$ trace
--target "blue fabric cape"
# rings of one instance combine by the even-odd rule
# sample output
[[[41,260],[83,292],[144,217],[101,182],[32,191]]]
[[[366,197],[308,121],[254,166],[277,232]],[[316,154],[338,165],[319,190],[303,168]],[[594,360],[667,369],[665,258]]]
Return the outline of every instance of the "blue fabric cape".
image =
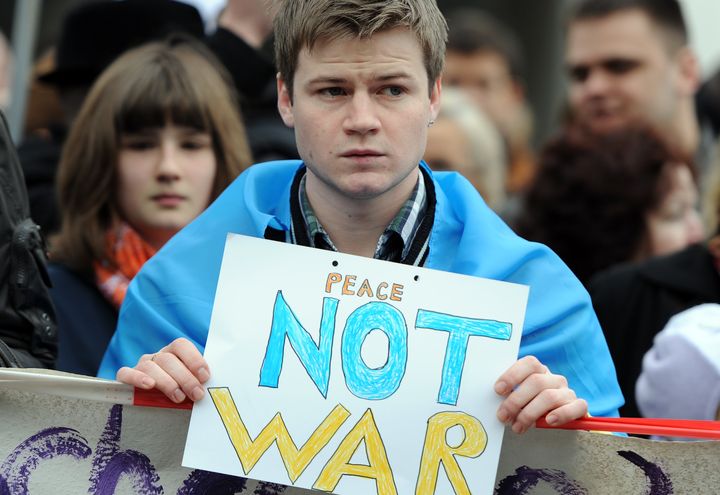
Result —
[[[585,289],[560,259],[548,247],[521,239],[486,205],[471,184],[458,173],[433,173],[437,199],[436,214],[430,240],[430,251],[424,267],[529,285],[530,293],[519,355],[534,355],[554,372],[565,376],[578,396],[588,400],[591,414],[598,416],[615,416],[623,400],[607,345]],[[207,210],[166,244],[144,267],[131,283],[121,310],[117,329],[105,355],[98,374],[102,377],[113,378],[120,366],[134,366],[143,354],[152,353],[179,337],[186,337],[204,350],[226,237],[229,232],[262,238],[268,226],[286,231],[290,228],[289,190],[300,161],[279,161],[254,165],[233,182]]]

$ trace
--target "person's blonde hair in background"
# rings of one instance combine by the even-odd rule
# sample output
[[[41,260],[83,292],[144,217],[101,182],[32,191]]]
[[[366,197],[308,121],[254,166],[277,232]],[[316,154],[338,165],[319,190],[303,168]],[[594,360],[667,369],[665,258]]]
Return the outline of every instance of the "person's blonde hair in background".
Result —
[[[506,197],[505,187],[507,160],[503,138],[500,133],[487,116],[474,105],[461,89],[445,88],[443,92],[443,100],[438,117],[428,132],[428,141],[424,159],[433,170],[453,170],[459,172],[473,184],[488,205],[497,212],[501,211],[505,203]]]

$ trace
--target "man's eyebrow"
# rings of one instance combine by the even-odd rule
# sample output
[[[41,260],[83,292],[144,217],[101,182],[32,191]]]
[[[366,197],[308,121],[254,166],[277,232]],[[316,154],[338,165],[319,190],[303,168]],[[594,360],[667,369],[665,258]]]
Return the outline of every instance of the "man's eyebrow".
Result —
[[[587,61],[579,61],[567,60],[564,64],[565,68],[570,69],[578,67],[587,67],[591,65],[592,65],[592,63]]]
[[[412,77],[408,74],[404,72],[394,73],[385,74],[374,76],[374,79],[380,81],[396,80],[400,80],[411,79]]]
[[[308,85],[327,84],[342,84],[347,82],[347,79],[339,77],[327,76],[319,76],[312,79],[307,82]]]
[[[390,79],[408,79],[412,76],[406,72],[392,72],[388,74],[383,74],[375,76],[375,80],[376,79],[383,81]]]
[[[329,84],[342,84],[347,83],[347,79],[342,77],[330,76],[322,76],[322,75],[312,79],[307,82],[308,85]],[[403,72],[396,73],[390,73],[386,74],[372,75],[371,79],[373,80],[382,82],[396,80],[404,80],[413,78],[410,74]]]
[[[636,57],[610,57],[602,61],[603,65],[619,63],[637,64],[642,63],[640,59]]]
[[[581,63],[568,63],[566,64],[565,65],[565,71],[570,74],[584,71],[588,71],[590,66],[589,64]]]

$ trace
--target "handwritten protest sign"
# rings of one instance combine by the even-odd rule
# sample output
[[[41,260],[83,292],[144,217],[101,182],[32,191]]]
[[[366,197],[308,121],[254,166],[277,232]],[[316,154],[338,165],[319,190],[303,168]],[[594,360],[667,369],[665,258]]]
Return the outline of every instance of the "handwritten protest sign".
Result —
[[[112,403],[120,384],[103,380],[96,380],[112,393],[104,393],[96,399],[98,387],[88,387],[86,377],[77,386],[62,389],[53,382],[55,375],[40,375],[48,380],[44,393],[32,379],[9,382],[5,369],[0,370],[0,495],[75,495],[85,493],[96,495],[132,494],[137,495],[173,494],[178,495],[220,494],[265,495],[309,495],[317,492],[180,467],[180,460],[190,417],[189,411],[117,405]],[[521,436],[508,431],[504,438],[494,491],[495,495],[716,495],[720,484],[720,442],[662,442],[575,431],[532,430]],[[47,389],[57,395],[47,395]]]
[[[225,250],[205,355],[211,367],[210,400],[202,400],[194,409],[183,462],[184,466],[344,494],[491,493],[504,431],[495,414],[501,399],[492,391],[496,378],[516,360],[528,291],[527,287],[240,236],[229,235]]]

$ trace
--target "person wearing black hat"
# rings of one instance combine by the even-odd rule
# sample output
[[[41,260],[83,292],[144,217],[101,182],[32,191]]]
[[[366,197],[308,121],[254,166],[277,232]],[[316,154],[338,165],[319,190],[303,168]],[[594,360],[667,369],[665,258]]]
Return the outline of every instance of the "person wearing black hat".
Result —
[[[47,236],[59,228],[59,217],[55,192],[55,174],[65,136],[94,80],[110,63],[127,50],[149,41],[161,39],[178,32],[199,38],[204,37],[204,28],[201,16],[195,7],[173,0],[131,0],[117,1],[103,0],[80,5],[69,13],[64,20],[59,41],[57,45],[55,69],[39,77],[39,81],[52,85],[57,89],[63,109],[64,119],[62,123],[50,129],[49,136],[30,135],[18,146],[18,154],[23,167],[32,216]]]
[[[48,270],[53,286],[51,294],[58,316],[58,349],[57,370],[94,375],[107,345],[115,330],[118,313],[128,285],[142,265],[175,234],[204,210],[252,160],[230,79],[208,49],[200,43],[177,36],[166,41],[148,43],[130,50],[117,59],[96,79],[69,131],[58,168],[57,181],[62,220],[60,232],[50,239],[50,263]]]
[[[270,30],[261,28],[265,24],[270,25],[272,17],[263,0],[228,0],[218,20],[218,30],[205,38],[202,19],[196,8],[176,0],[130,0],[116,1],[105,0],[82,5],[71,12],[65,20],[57,50],[57,68],[38,79],[57,88],[61,96],[65,118],[63,125],[50,130],[51,138],[31,136],[18,149],[24,169],[33,217],[47,235],[55,232],[59,224],[54,187],[55,173],[66,131],[70,126],[90,86],[100,72],[125,51],[142,43],[167,37],[172,33],[180,32],[204,39],[231,75],[237,91],[253,156],[262,161],[297,157],[294,133],[283,125],[276,107],[275,68],[272,59],[273,42]]]

